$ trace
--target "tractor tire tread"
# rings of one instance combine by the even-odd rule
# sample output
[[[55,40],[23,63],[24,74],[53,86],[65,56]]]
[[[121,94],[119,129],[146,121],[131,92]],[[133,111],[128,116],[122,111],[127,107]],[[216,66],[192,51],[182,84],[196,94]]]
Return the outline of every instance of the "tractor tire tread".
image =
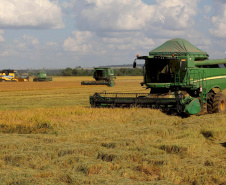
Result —
[[[209,95],[207,101],[207,112],[210,114],[214,113],[213,112],[213,105],[215,92],[211,90],[209,93]]]
[[[222,113],[226,111],[224,107],[223,111],[221,108],[221,103],[223,99],[225,104],[226,102],[226,101],[225,97],[223,93],[218,93],[214,96],[213,107],[213,112],[216,113]]]

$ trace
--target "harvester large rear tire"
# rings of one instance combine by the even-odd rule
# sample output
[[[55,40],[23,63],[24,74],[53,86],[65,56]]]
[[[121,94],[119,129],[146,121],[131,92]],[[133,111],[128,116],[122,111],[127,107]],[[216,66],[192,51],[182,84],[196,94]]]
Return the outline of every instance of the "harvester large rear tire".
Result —
[[[214,113],[213,112],[213,105],[215,92],[211,90],[208,94],[207,105],[207,112],[210,114]]]
[[[216,113],[222,113],[226,112],[226,99],[224,95],[225,94],[218,92],[220,93],[216,93],[214,97],[213,106],[213,112]]]

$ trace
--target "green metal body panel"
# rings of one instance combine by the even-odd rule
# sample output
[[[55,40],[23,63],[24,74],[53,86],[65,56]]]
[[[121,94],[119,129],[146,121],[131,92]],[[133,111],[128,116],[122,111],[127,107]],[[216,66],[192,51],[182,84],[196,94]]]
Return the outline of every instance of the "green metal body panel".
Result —
[[[196,47],[186,40],[185,39],[177,38],[176,39],[172,39],[164,43],[158,47],[153,50],[149,52],[149,56],[159,56],[164,55],[164,56],[168,55],[172,56],[172,54],[183,56],[190,55],[192,55],[206,58],[208,54],[205,52]]]
[[[221,64],[225,64],[225,59],[217,59],[215,60],[207,60],[199,61],[195,61],[195,66],[211,66]]]
[[[94,73],[93,77],[95,80],[106,79],[111,78],[109,77],[114,77],[114,73],[113,69],[109,68],[94,68]]]
[[[146,83],[146,86],[150,88],[170,88],[171,84],[172,83]]]
[[[190,103],[185,105],[185,107],[184,112],[190,114],[198,114],[201,110],[201,106],[199,101],[200,100],[196,98],[194,99],[190,102]]]
[[[114,74],[114,70],[110,68],[94,68],[94,72],[93,77],[96,81],[83,81],[82,80],[81,85],[107,85],[111,87],[114,86],[114,80],[115,76]]]

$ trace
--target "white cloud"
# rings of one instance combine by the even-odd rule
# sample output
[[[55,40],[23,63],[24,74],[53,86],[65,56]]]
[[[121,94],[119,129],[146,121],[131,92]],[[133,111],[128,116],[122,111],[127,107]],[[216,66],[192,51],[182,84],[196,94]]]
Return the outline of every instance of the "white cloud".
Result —
[[[81,53],[88,52],[91,50],[92,50],[92,44],[88,42],[90,41],[93,36],[93,34],[92,33],[87,31],[83,32],[79,31],[74,31],[72,34],[72,36],[66,39],[64,42],[63,46],[66,51],[81,52]]]
[[[214,0],[214,6],[210,6],[209,0],[174,0],[145,0],[152,3],[144,3],[143,0],[0,0],[0,29],[9,28],[17,28],[6,32],[0,31],[0,55],[6,61],[14,60],[19,63],[25,63],[27,68],[28,61],[30,67],[40,66],[45,67],[53,66],[57,67],[90,66],[131,63],[136,55],[136,54],[147,55],[149,51],[160,45],[169,39],[176,38],[182,38],[186,39],[199,48],[207,52],[212,56],[226,50],[224,45],[213,41],[218,39],[211,37],[208,28],[214,24],[212,31],[213,35],[224,35],[226,20],[226,16],[225,7],[222,0]],[[63,27],[62,15],[67,27],[61,30],[37,30],[41,28],[59,28]],[[34,31],[26,30],[26,28],[37,29]],[[216,11],[212,19],[211,15],[214,10]],[[25,30],[16,31],[20,28],[25,28]],[[71,32],[70,36],[66,35]],[[14,43],[10,41],[14,39]]]
[[[209,29],[209,31],[212,35],[213,36],[217,38],[226,38],[226,6],[226,2],[224,1],[219,0],[215,0],[214,3],[214,7],[215,11],[214,15],[211,20],[212,24],[213,24],[213,28]]]
[[[107,31],[122,30],[135,30],[140,29],[145,26],[145,21],[150,19],[154,10],[151,6],[149,10],[147,5],[141,1],[131,0],[97,0],[99,1],[91,0],[76,0],[74,6],[74,10],[78,13],[76,19],[78,22],[78,26],[83,30],[90,30],[88,31],[95,30]],[[149,11],[149,13],[146,12]]]
[[[25,50],[23,51],[27,50],[26,51],[30,49],[36,48],[37,49],[39,45],[39,40],[33,36],[28,35],[24,35],[23,37],[18,40],[19,39],[14,40],[15,51],[16,50]]]
[[[18,43],[16,46],[17,49],[21,49],[22,50],[27,48],[25,44],[26,43]]]
[[[140,0],[97,0],[75,0],[71,2],[77,15],[76,18],[77,25],[80,30],[93,31],[128,31],[137,30],[150,29],[150,27],[159,27],[165,29],[184,29],[193,25],[194,24],[193,19],[197,12],[197,2],[200,0],[156,0],[156,3],[151,5],[146,4]]]
[[[196,16],[197,12],[197,3],[200,1],[198,0],[156,0],[155,9],[156,11],[154,16],[155,20],[156,18],[160,20],[161,21],[156,20],[156,24],[160,25],[165,29],[175,30],[180,29],[185,29],[191,27],[194,23],[194,16]]]
[[[1,0],[0,3],[0,28],[50,28],[55,29],[64,27],[64,24],[62,20],[62,13],[60,8],[56,3],[52,2],[49,0]]]
[[[63,46],[65,51],[73,52],[73,53],[77,55],[78,54],[97,56],[105,55],[112,56],[118,56],[116,55],[126,56],[124,55],[130,56],[132,52],[134,56],[138,52],[146,50],[146,54],[148,54],[147,52],[153,47],[155,43],[154,43],[153,39],[145,37],[144,33],[138,32],[111,32],[107,33],[103,36],[99,36],[93,33],[94,32],[82,31],[74,31],[71,36],[66,39]]]
[[[208,5],[205,5],[204,8],[204,12],[206,13],[210,13],[210,12],[212,9],[212,7]]]
[[[170,38],[175,37],[183,37],[186,32],[189,33],[187,28],[191,28],[194,23],[194,17],[197,13],[197,4],[200,0],[156,0],[156,4],[149,5],[140,0],[81,0],[72,0],[72,3],[64,6],[73,7],[74,12],[76,13],[75,20],[80,31],[74,31],[71,36],[64,41],[63,49],[66,51],[90,54],[96,55],[109,53],[117,55],[120,53],[131,54],[131,52],[147,51],[147,52],[154,48],[155,41],[151,38],[158,37]]]
[[[0,56],[3,57],[9,56],[9,52],[7,51],[2,51],[1,53],[0,51]]]
[[[49,46],[54,47],[58,47],[60,45],[58,43],[54,42],[47,42],[46,45]]]
[[[33,36],[25,35],[24,34],[23,39],[28,45],[30,45],[34,46],[39,44],[39,43],[38,39]]]
[[[1,35],[5,32],[2,30],[0,30],[0,42],[4,42],[5,40],[3,36]]]

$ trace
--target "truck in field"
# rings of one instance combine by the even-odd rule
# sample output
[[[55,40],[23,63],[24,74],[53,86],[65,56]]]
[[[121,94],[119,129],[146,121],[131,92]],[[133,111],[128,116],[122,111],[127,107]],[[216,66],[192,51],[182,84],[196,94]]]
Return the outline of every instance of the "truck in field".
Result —
[[[186,40],[182,39],[173,39],[164,43],[155,49],[149,52],[149,56],[141,56],[137,55],[133,65],[135,68],[137,60],[144,60],[143,73],[143,82],[140,84],[151,91],[147,94],[129,93],[96,93],[92,96],[90,96],[90,104],[94,107],[129,107],[134,106],[156,108],[162,109],[170,111],[172,110],[178,113],[196,114],[207,113],[221,113],[226,112],[226,100],[225,96],[222,92],[226,87],[226,59],[220,59],[210,60],[207,53],[199,49]]]
[[[104,67],[100,68],[94,68],[94,72],[93,77],[96,81],[83,81],[82,80],[81,85],[107,85],[111,87],[114,86],[114,78],[116,78],[114,74],[114,70],[110,68]]]

